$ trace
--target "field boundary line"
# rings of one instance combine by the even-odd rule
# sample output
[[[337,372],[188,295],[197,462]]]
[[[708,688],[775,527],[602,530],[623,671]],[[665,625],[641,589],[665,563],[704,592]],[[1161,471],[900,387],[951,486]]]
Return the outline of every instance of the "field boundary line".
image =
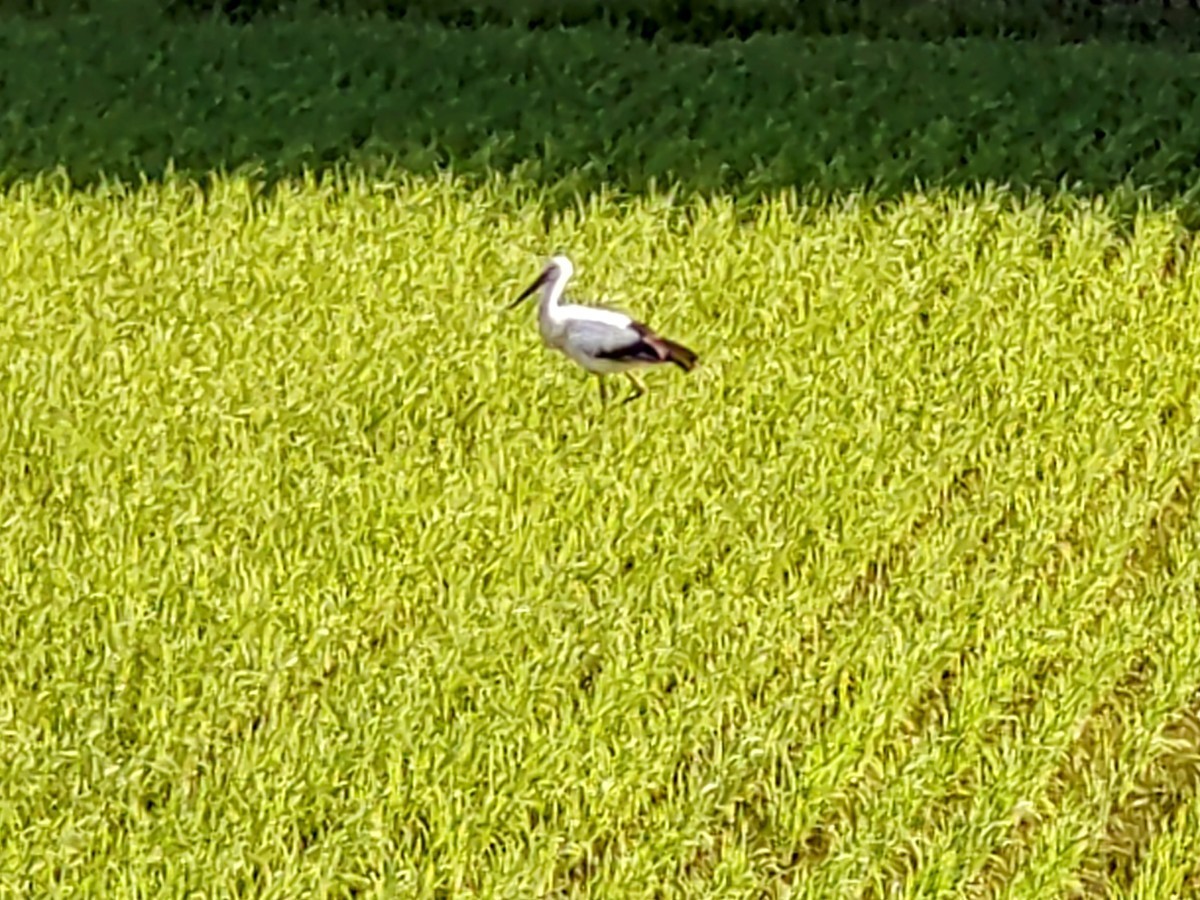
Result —
[[[1026,605],[1037,584],[1055,584],[1056,577],[1073,553],[1063,551],[1077,547],[1081,523],[1086,522],[1103,502],[1103,491],[1115,481],[1126,478],[1132,465],[1145,456],[1147,441],[1143,440],[1091,491],[1091,502],[1056,534],[1048,546],[1049,556],[1037,570],[1037,576],[1030,580],[1016,604]],[[953,697],[961,687],[963,674],[980,659],[995,630],[990,629],[976,641],[962,648],[940,678],[921,698],[925,709],[915,706],[913,716],[921,725],[908,733],[911,738],[928,740],[953,705]],[[976,790],[975,773],[969,770],[945,786],[936,799],[930,798],[928,823],[936,828],[973,802]],[[1027,716],[1037,703],[1033,697],[1011,694],[1006,698],[999,698],[1000,702],[1012,705],[1012,715],[996,717],[997,727],[1013,719]],[[881,862],[883,868],[899,868],[912,874],[917,868],[916,848],[893,855],[894,867]],[[869,884],[860,895],[864,898],[879,896],[877,889]]]
[[[1095,705],[1047,783],[1047,800],[1057,806],[1073,776],[1102,768],[1122,729],[1120,713],[1134,707],[1141,701],[1153,675],[1153,663],[1142,650],[1105,697]],[[1200,475],[1200,458],[1177,478],[1176,488],[1144,527],[1141,541],[1127,556],[1120,581],[1107,594],[1107,602],[1099,605],[1084,627],[1089,633],[1094,631],[1106,614],[1131,602],[1139,596],[1156,564],[1164,558],[1170,542],[1195,514],[1195,487]],[[1032,840],[1043,822],[1024,818],[1015,822],[995,853],[969,882],[965,890],[970,897],[993,898],[1002,884],[1001,874],[1015,872],[1026,863],[1033,850]]]
[[[1112,804],[1103,837],[1095,852],[1083,861],[1077,870],[1083,893],[1091,895],[1112,895],[1114,888],[1128,890],[1150,844],[1168,825],[1170,819],[1187,803],[1200,794],[1200,684],[1193,700],[1175,714],[1160,730],[1158,738],[1167,747],[1140,772],[1132,791]]]
[[[901,744],[911,748],[921,737],[928,738],[943,721],[950,707],[950,700],[960,683],[962,674],[983,651],[989,634],[982,639],[962,648],[951,662],[938,673],[930,670],[927,687],[908,704],[905,714],[897,717],[894,731],[882,741],[885,745]],[[1039,569],[1044,578],[1053,578],[1066,559],[1063,554],[1053,552],[1078,531],[1079,525],[1095,510],[1097,496],[1115,479],[1125,477],[1135,455],[1142,448],[1139,444],[1111,468],[1089,491],[1090,502],[1043,546],[1044,559]],[[793,851],[787,865],[782,866],[778,878],[788,888],[799,871],[819,865],[833,847],[832,824],[827,816],[800,841],[803,851]],[[1015,509],[1010,503],[1005,512],[982,533],[980,542],[965,552],[964,559],[971,568],[983,557],[983,549],[1015,517]],[[1040,579],[1034,579],[1023,589],[1018,602],[1024,602]],[[882,778],[881,774],[867,775],[856,783],[860,787]]]

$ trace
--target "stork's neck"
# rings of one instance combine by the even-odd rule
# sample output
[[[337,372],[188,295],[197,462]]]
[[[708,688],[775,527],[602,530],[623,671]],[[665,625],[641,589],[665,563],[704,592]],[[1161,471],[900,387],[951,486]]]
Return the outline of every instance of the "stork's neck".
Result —
[[[545,320],[556,322],[561,319],[561,303],[565,290],[567,278],[563,277],[563,273],[559,272],[543,286],[539,307],[539,317]]]

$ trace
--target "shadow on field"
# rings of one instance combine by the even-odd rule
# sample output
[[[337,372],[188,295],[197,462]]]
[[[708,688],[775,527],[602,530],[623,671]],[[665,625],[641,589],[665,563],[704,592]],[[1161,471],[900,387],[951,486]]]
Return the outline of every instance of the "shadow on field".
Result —
[[[982,39],[932,43],[766,34],[705,45],[649,42],[608,26],[539,31],[494,25],[461,30],[438,25],[308,14],[235,25],[221,19],[195,22],[7,19],[0,31],[0,176],[8,181],[63,166],[78,185],[104,176],[160,178],[170,167],[190,175],[252,167],[269,180],[347,163],[368,167],[391,164],[421,174],[446,165],[467,176],[515,170],[562,201],[604,187],[638,192],[670,181],[687,191],[731,193],[747,198],[790,185],[831,193],[869,189],[885,197],[915,187],[1007,183],[1012,187],[1097,193],[1125,184],[1147,189],[1158,199],[1192,198],[1200,142],[1200,57],[1147,45],[1102,43],[1063,45]]]

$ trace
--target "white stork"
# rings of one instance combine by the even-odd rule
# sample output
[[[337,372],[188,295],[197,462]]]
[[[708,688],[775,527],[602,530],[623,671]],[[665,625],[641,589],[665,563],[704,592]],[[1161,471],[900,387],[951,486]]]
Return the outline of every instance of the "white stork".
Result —
[[[680,344],[660,336],[644,324],[619,311],[562,302],[566,286],[573,274],[573,265],[567,257],[559,255],[552,258],[541,274],[508,308],[512,309],[540,288],[542,292],[539,304],[539,328],[543,342],[547,347],[561,351],[588,372],[599,376],[624,372],[635,389],[624,402],[634,400],[647,390],[633,370],[646,365],[674,363],[687,373],[696,365],[698,358],[694,352]],[[599,381],[602,402],[604,398],[604,381]]]

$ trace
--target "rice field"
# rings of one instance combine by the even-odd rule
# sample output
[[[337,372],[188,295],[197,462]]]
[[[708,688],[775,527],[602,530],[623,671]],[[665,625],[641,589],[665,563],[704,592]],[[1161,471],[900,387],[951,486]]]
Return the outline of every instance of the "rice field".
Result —
[[[16,182],[0,203],[0,573],[4,612],[0,679],[0,891],[9,896],[777,896],[1162,897],[1199,891],[1200,535],[1193,504],[1200,479],[1200,308],[1192,239],[1169,209],[983,190],[813,200],[782,190],[758,202],[596,194],[564,210],[518,180],[347,176],[283,180],[269,191],[242,177],[69,189],[50,176]],[[500,312],[555,250],[576,260],[575,296],[625,307],[701,353],[696,372],[653,371],[638,402],[601,406],[594,382],[539,344],[531,308]]]

